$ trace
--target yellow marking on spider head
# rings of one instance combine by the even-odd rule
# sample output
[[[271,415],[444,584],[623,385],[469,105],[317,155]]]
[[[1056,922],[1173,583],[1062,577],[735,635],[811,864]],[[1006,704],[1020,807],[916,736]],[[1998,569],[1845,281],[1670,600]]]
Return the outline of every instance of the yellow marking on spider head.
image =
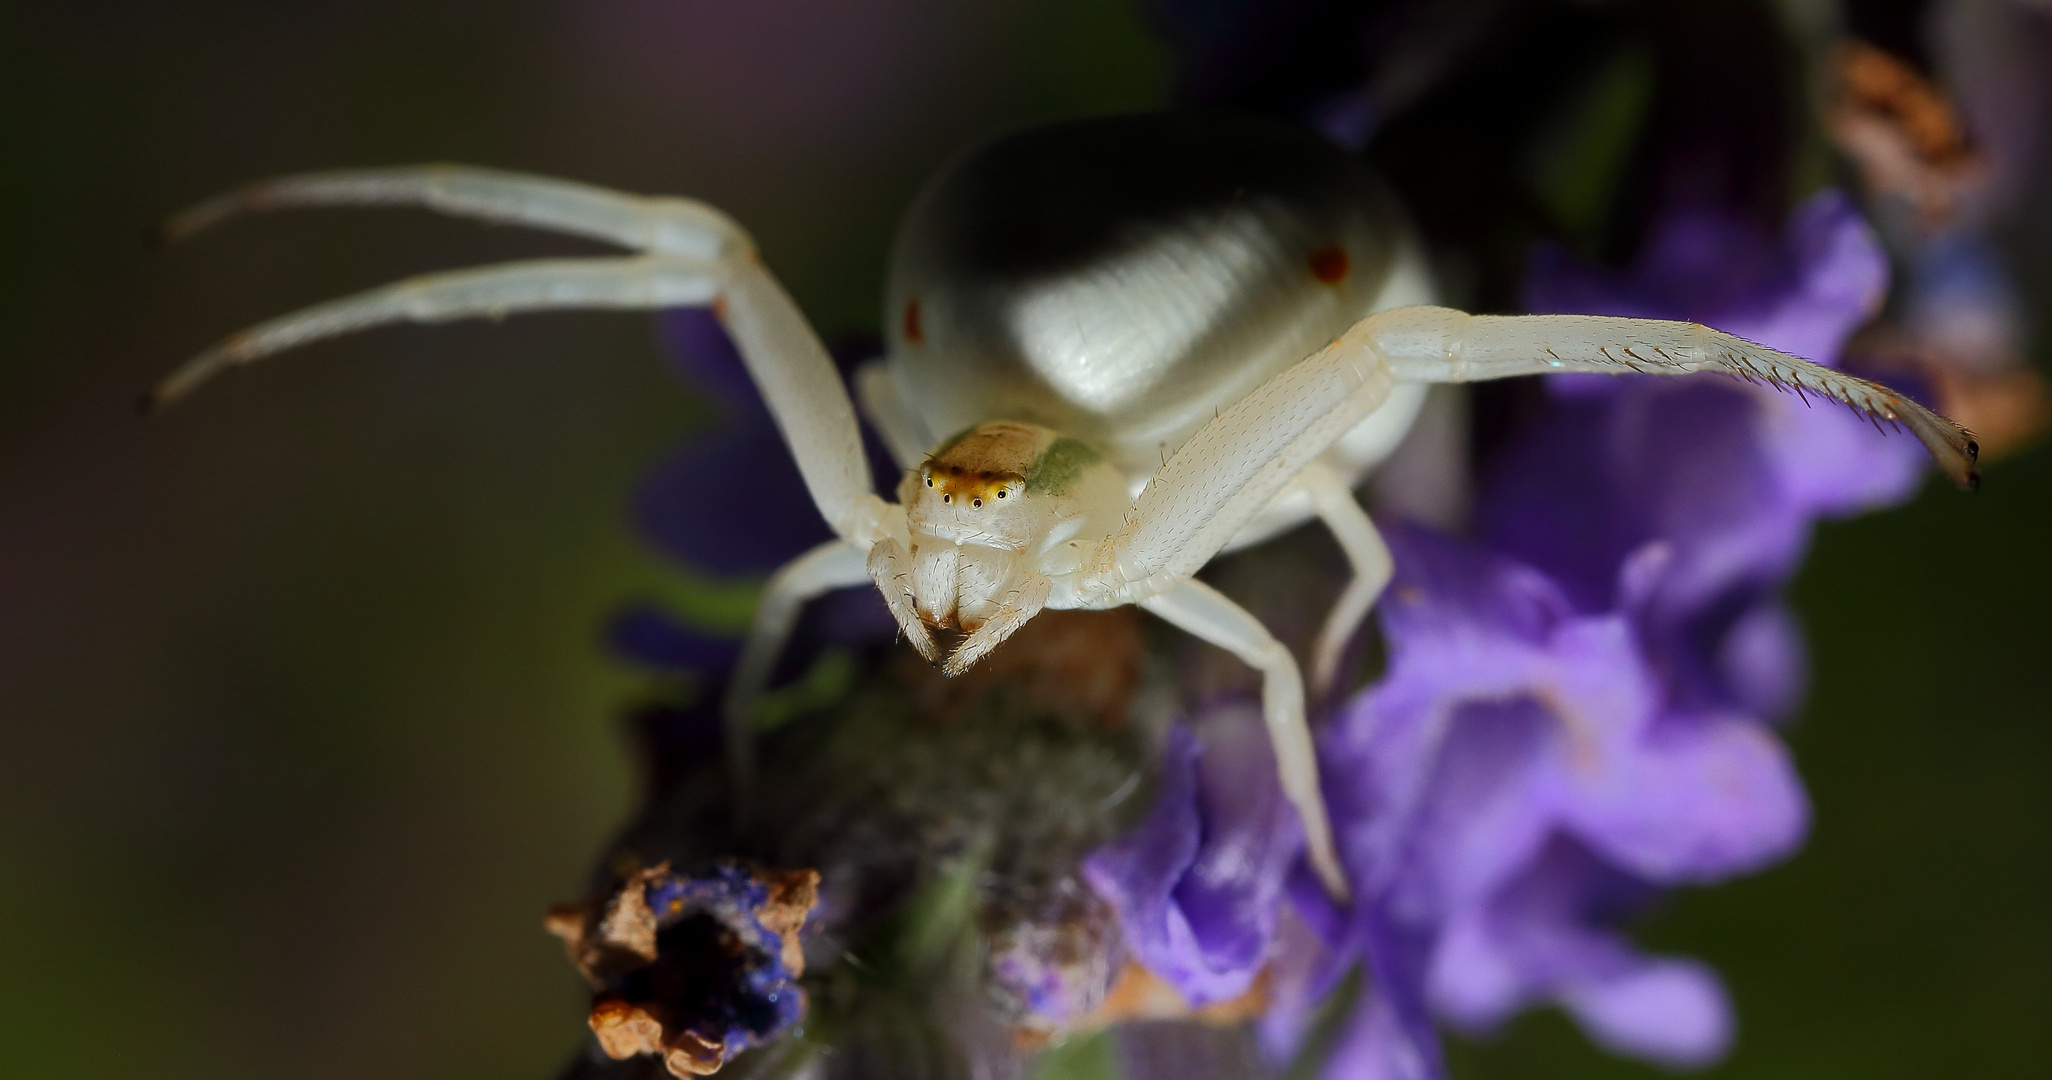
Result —
[[[991,421],[967,429],[935,450],[924,467],[927,486],[939,491],[950,504],[966,501],[973,506],[1022,495],[1062,495],[1079,480],[1085,468],[1101,460],[1101,455],[1085,444],[1039,425],[1010,421]]]

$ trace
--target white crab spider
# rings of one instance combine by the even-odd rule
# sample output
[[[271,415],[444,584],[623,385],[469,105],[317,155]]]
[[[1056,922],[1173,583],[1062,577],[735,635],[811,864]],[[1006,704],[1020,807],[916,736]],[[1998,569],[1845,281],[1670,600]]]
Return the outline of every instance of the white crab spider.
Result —
[[[1957,482],[1970,482],[1976,447],[1963,429],[1884,388],[1695,324],[1581,316],[1486,317],[1434,306],[1415,246],[1387,196],[1354,160],[1303,131],[1254,119],[1167,114],[1091,120],[1013,134],[963,156],[929,186],[899,234],[888,289],[889,356],[857,375],[865,406],[907,471],[893,504],[872,492],[854,408],[824,347],[733,220],[698,201],[631,196],[564,181],[450,166],[330,172],[273,180],[199,206],[171,222],[178,236],[242,211],[309,205],[406,204],[596,238],[636,251],[632,257],[541,260],[424,276],[309,308],[240,333],[177,370],[151,396],[168,403],[220,370],[322,338],[395,321],[438,321],[542,309],[713,306],[725,323],[799,467],[811,497],[838,538],[795,559],[768,583],[729,696],[730,747],[741,779],[751,767],[746,717],[805,600],[835,588],[875,583],[911,646],[953,675],[967,669],[1041,610],[1140,606],[1256,667],[1284,790],[1302,818],[1311,863],[1334,895],[1345,896],[1306,724],[1303,682],[1293,657],[1254,617],[1192,576],[1216,555],[1318,516],[1333,531],[1354,568],[1314,648],[1314,685],[1321,687],[1391,573],[1390,557],[1351,489],[1405,432],[1427,385],[1558,371],[1663,374],[1718,371],[1824,395],[1912,430]],[[944,657],[935,629],[962,634]]]

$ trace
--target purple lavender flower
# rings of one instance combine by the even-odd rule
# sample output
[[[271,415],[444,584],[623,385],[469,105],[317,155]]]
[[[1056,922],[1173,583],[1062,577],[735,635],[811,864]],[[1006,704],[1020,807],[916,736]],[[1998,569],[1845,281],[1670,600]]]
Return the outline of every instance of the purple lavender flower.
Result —
[[[1298,822],[1282,796],[1258,704],[1236,699],[1203,710],[1195,724],[1197,735],[1179,726],[1172,730],[1152,811],[1131,835],[1090,855],[1084,866],[1085,879],[1118,910],[1130,954],[1199,1008],[1245,994],[1269,958],[1285,883],[1303,845]]]
[[[1711,380],[1647,380],[1570,376],[1553,379],[1554,403],[1545,415],[1512,438],[1486,482],[1477,525],[1489,542],[1553,575],[1583,612],[1612,608],[1619,567],[1628,554],[1657,539],[1672,546],[1672,565],[1640,613],[1647,645],[1685,700],[1703,706],[1784,715],[1801,695],[1800,636],[1774,594],[1799,565],[1815,520],[1890,505],[1907,497],[1922,476],[1921,455],[1911,439],[1880,437],[1855,415],[1801,397]],[[1856,209],[1838,192],[1824,192],[1799,208],[1778,242],[1736,215],[1708,209],[1677,212],[1656,231],[1639,263],[1621,276],[1578,265],[1554,248],[1542,247],[1533,258],[1526,293],[1531,310],[1694,320],[1828,364],[1835,363],[1846,336],[1877,309],[1886,283],[1886,258]]]
[[[1432,1036],[1404,1005],[1420,994],[1438,1016],[1468,1031],[1487,1031],[1532,1003],[1557,1002],[1609,1049],[1670,1064],[1701,1064],[1720,1055],[1730,1036],[1731,1010],[1714,973],[1693,961],[1642,955],[1614,927],[1668,887],[1752,871],[1793,851],[1807,828],[1807,801],[1784,751],[1757,719],[1792,709],[1803,677],[1800,635],[1775,593],[1799,563],[1813,520],[1903,498],[1920,475],[1915,446],[1879,438],[1848,415],[1725,383],[1557,378],[1549,411],[1511,440],[1483,490],[1478,530],[1495,552],[1414,530],[1391,536],[1399,573],[1381,608],[1391,668],[1327,730],[1320,764],[1361,900],[1340,951],[1368,959],[1373,992],[1328,1065],[1329,1075],[1418,1075]],[[1865,224],[1842,197],[1828,192],[1804,205],[1778,243],[1732,215],[1703,209],[1670,217],[1631,272],[1617,276],[1578,266],[1551,248],[1535,254],[1528,296],[1532,309],[1696,320],[1828,363],[1881,299],[1886,263]]]
[[[1733,334],[1825,364],[1835,363],[1846,336],[1877,311],[1888,285],[1887,259],[1871,229],[1844,193],[1827,189],[1804,202],[1790,217],[1783,236],[1777,239],[1740,214],[1714,207],[1684,207],[1664,216],[1631,269],[1621,274],[1583,265],[1554,245],[1540,245],[1529,260],[1524,305],[1534,313],[1582,313],[1700,321]],[[1624,387],[1646,381],[1558,376],[1564,386]]]
[[[1379,905],[1368,905],[1361,910],[1358,943],[1367,961],[1368,980],[1364,999],[1358,1003],[1349,1028],[1328,1056],[1321,1074],[1330,1080],[1429,1080],[1443,1075],[1445,1070],[1426,1004],[1415,988],[1428,939],[1415,929],[1393,925]]]
[[[1323,735],[1320,758],[1343,852],[1360,895],[1353,937],[1375,963],[1374,942],[1406,941],[1424,957],[1421,979],[1434,1012],[1467,1030],[1487,1030],[1526,1004],[1549,1000],[1562,1004],[1607,1047],[1670,1062],[1698,1062],[1717,1056],[1729,1034],[1728,1009],[1714,976],[1697,964],[1643,958],[1607,926],[1649,898],[1656,886],[1708,881],[1758,868],[1793,851],[1807,828],[1807,802],[1785,752],[1762,725],[1744,716],[1674,708],[1638,640],[1629,608],[1658,589],[1671,564],[1667,550],[1656,544],[1627,560],[1618,589],[1627,610],[1583,615],[1557,585],[1529,566],[1422,530],[1392,530],[1398,573],[1382,609],[1391,665],[1383,681],[1354,702]],[[1402,971],[1377,982],[1401,988]]]
[[[1641,954],[1610,927],[1620,918],[1636,913],[1655,894],[1645,881],[1620,872],[1571,838],[1555,837],[1531,864],[1486,904],[1460,912],[1443,927],[1429,980],[1431,995],[1441,1014],[1467,1030],[1490,1030],[1527,1005],[1551,1000],[1562,1005],[1597,1042],[1616,1052],[1677,1066],[1703,1066],[1722,1054],[1732,1029],[1731,1009],[1718,976],[1698,961]]]
[[[1369,988],[1326,1064],[1326,1075],[1354,1080],[1423,1080],[1442,1075],[1438,1047],[1423,994],[1424,938],[1392,925],[1376,907],[1353,917],[1335,907],[1303,862],[1301,829],[1277,782],[1273,756],[1255,701],[1223,699],[1202,710],[1190,729],[1172,727],[1154,805],[1137,829],[1086,858],[1083,876],[1118,911],[1127,953],[1199,1009],[1248,994],[1265,970],[1267,1007],[1257,1027],[1263,1047],[1278,1068],[1295,1054],[1317,1007],[1359,958],[1368,968]]]

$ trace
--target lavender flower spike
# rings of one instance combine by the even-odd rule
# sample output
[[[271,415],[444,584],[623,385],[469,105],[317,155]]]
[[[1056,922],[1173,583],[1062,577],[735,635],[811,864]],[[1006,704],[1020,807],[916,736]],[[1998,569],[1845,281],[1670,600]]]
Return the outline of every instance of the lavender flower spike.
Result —
[[[1610,610],[1624,558],[1650,542],[1666,543],[1673,561],[1638,613],[1642,642],[1669,678],[1673,695],[1690,706],[1779,716],[1794,708],[1803,678],[1800,634],[1773,594],[1798,567],[1815,520],[1897,502],[1913,491],[1925,468],[1913,439],[1882,437],[1858,417],[1787,394],[1698,380],[1611,380],[1567,375],[1553,379],[1555,399],[1548,413],[1514,437],[1486,482],[1478,513],[1481,534],[1495,547],[1533,564],[1559,583],[1582,612]],[[1779,239],[1731,212],[1697,208],[1669,215],[1632,268],[1622,275],[1580,265],[1550,247],[1534,252],[1525,298],[1532,309],[1692,319],[1831,365],[1849,333],[1877,310],[1888,267],[1872,232],[1843,195],[1826,191],[1800,206]]]
[[[1740,714],[1672,709],[1627,613],[1580,614],[1551,580],[1529,567],[1420,529],[1390,535],[1398,570],[1381,615],[1391,654],[1388,675],[1330,726],[1322,745],[1324,772],[1346,860],[1369,907],[1395,934],[1430,941],[1425,977],[1433,1010],[1466,1029],[1487,1029],[1527,1003],[1557,1000],[1608,1046],[1670,1062],[1715,1056],[1726,1034],[1721,993],[1694,968],[1643,959],[1606,927],[1657,886],[1708,881],[1758,868],[1793,851],[1807,828],[1807,802],[1785,752],[1761,723]],[[1671,561],[1657,544],[1627,560],[1619,593],[1633,600],[1658,587]],[[1629,986],[1662,990],[1676,1007],[1636,1012]],[[1566,871],[1555,866],[1563,845],[1586,856]]]
[[[1520,1008],[1550,1000],[1561,1004],[1596,1042],[1615,1052],[1671,1066],[1701,1066],[1720,1058],[1729,1043],[1734,1021],[1728,997],[1715,971],[1694,960],[1643,955],[1606,924],[1635,911],[1654,895],[1648,884],[1609,867],[1572,839],[1555,838],[1523,874],[1484,905],[1461,911],[1443,928],[1429,981],[1431,995],[1440,1012],[1466,1031],[1493,1030]]]
[[[1845,193],[1826,189],[1798,206],[1778,239],[1736,213],[1710,208],[1686,208],[1667,215],[1630,271],[1618,275],[1579,264],[1554,246],[1535,249],[1526,277],[1524,304],[1533,313],[1572,312],[1695,321],[1833,367],[1851,333],[1878,313],[1888,288],[1888,259],[1875,234]],[[1922,473],[1922,456],[1906,440],[1877,438],[1866,420],[1782,393],[1765,398],[1768,414],[1755,427],[1776,478],[1802,511],[1812,514],[1841,514],[1901,501]],[[1627,383],[1566,375],[1554,378],[1555,389],[1568,394],[1626,390]],[[1651,388],[1633,380],[1629,392],[1678,391],[1673,384]]]

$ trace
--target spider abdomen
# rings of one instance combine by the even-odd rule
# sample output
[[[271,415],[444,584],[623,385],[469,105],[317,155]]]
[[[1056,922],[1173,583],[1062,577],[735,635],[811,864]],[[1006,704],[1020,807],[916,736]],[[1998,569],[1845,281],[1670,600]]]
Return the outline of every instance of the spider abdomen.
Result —
[[[932,182],[907,217],[894,250],[888,298],[892,373],[903,398],[935,434],[997,419],[1032,421],[1104,448],[1125,471],[1145,475],[1220,409],[1322,346],[1373,309],[1430,299],[1414,244],[1394,201],[1361,163],[1310,131],[1270,121],[1230,115],[1154,114],[1096,119],[1032,129],[996,140],[961,156]]]

